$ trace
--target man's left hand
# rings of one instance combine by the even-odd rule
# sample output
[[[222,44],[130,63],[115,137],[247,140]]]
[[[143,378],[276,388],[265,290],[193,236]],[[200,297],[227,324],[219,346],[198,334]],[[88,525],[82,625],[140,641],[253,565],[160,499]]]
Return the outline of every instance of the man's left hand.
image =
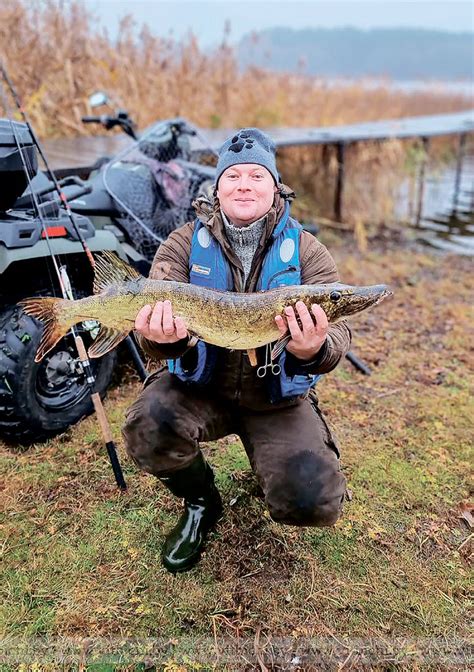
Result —
[[[296,302],[296,313],[292,306],[285,307],[285,320],[281,315],[275,316],[275,321],[282,336],[289,330],[291,338],[286,347],[289,352],[299,359],[309,361],[313,359],[319,351],[327,338],[328,326],[328,319],[323,309],[317,304],[312,304],[310,312],[302,301]],[[301,325],[298,323],[297,316],[299,318]]]

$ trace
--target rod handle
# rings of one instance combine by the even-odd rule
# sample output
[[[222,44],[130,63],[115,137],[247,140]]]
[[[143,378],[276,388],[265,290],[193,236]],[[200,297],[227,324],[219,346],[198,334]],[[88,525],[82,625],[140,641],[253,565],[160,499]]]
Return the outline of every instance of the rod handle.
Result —
[[[104,408],[99,393],[95,392],[91,396],[95,411],[103,436],[105,442],[108,443],[113,441],[113,437],[109,422],[106,416]]]
[[[91,397],[97,417],[103,436],[105,442],[113,441],[112,433],[110,427],[100,396],[97,392],[93,392]],[[76,336],[75,341],[79,356],[82,363],[88,362],[88,358],[83,340],[80,336]]]

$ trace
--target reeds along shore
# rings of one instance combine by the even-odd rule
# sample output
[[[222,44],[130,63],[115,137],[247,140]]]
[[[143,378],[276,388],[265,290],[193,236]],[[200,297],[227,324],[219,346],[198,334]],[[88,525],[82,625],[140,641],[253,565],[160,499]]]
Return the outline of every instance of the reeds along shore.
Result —
[[[154,36],[149,27],[138,28],[129,16],[122,20],[117,38],[113,41],[104,29],[98,29],[94,16],[78,0],[62,3],[58,0],[3,0],[0,7],[0,57],[4,60],[38,134],[43,138],[98,134],[104,130],[81,124],[81,115],[89,114],[88,97],[93,90],[103,89],[133,114],[140,128],[158,119],[180,115],[204,128],[255,126],[325,126],[425,114],[447,113],[471,107],[469,98],[432,93],[404,93],[383,87],[368,91],[360,84],[342,88],[328,88],[323,81],[301,73],[283,74],[252,68],[240,72],[233,51],[224,35],[220,47],[211,54],[202,52],[194,35],[180,43]],[[349,152],[347,188],[345,198],[345,217],[349,222],[385,220],[391,211],[393,186],[420,155],[407,143],[360,144]],[[316,214],[331,216],[336,157],[330,149],[305,148],[282,153],[282,174],[288,183],[308,200],[309,207],[318,209]],[[436,156],[453,154],[455,141],[445,141],[433,146]]]

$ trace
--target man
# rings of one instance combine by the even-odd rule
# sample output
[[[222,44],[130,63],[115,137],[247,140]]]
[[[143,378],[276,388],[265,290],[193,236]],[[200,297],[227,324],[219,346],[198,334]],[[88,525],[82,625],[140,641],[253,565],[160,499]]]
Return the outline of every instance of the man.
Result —
[[[251,353],[225,350],[191,338],[182,319],[173,317],[172,305],[167,301],[144,307],[137,316],[135,326],[144,349],[151,357],[168,360],[168,365],[149,377],[141,394],[128,411],[124,431],[126,449],[140,468],[158,477],[173,494],[184,499],[184,512],[175,528],[166,539],[163,552],[163,565],[172,572],[185,571],[198,562],[205,538],[222,513],[222,504],[211,469],[200,452],[199,443],[235,433],[240,436],[274,521],[293,525],[325,526],[334,524],[340,515],[346,484],[339,467],[339,452],[313,395],[307,399],[319,376],[332,370],[349,349],[351,335],[345,323],[329,324],[322,308],[313,304],[311,313],[302,302],[285,309],[285,316],[274,316],[282,335],[289,329],[291,337],[278,361],[281,371],[270,366],[258,371],[250,360]],[[243,129],[224,143],[219,152],[214,202],[195,203],[199,218],[173,232],[156,253],[149,277],[169,279],[224,290],[253,292],[283,285],[328,283],[339,279],[335,264],[325,247],[289,216],[289,203],[294,194],[280,182],[275,161],[275,146],[271,139],[257,128]],[[270,364],[268,347],[257,350],[258,366]]]

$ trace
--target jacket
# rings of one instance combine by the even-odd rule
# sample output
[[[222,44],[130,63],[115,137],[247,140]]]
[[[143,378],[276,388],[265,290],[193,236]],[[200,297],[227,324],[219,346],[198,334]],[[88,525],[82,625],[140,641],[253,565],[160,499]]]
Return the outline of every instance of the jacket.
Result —
[[[243,269],[226,236],[217,198],[213,204],[203,198],[194,203],[198,218],[220,244],[231,269],[235,291],[256,291],[263,260],[267,251],[272,231],[283,216],[285,201],[291,199],[292,191],[280,184],[280,191],[275,195],[274,204],[267,215],[265,228],[254,258],[246,284],[243,288]],[[274,407],[269,400],[265,380],[256,376],[256,368],[251,366],[246,352],[225,350],[211,384],[220,390],[223,396],[233,402],[255,410],[266,410]],[[189,259],[195,222],[189,222],[173,232],[158,248],[150,272],[150,278],[189,282]],[[298,372],[302,369],[313,375],[327,373],[334,369],[350,347],[351,333],[346,323],[342,321],[335,324],[330,324],[326,341],[312,362],[303,363],[287,352],[286,363],[287,369],[291,374],[291,367]],[[339,281],[339,276],[334,261],[325,247],[310,232],[302,231],[300,239],[301,284],[318,284]],[[138,334],[139,343],[146,354],[155,359],[173,359],[179,357],[193,357],[193,348],[189,348],[187,339],[171,344],[160,344],[152,342]],[[296,401],[283,399],[279,405],[288,406]],[[259,364],[263,362],[263,353],[258,351]]]

